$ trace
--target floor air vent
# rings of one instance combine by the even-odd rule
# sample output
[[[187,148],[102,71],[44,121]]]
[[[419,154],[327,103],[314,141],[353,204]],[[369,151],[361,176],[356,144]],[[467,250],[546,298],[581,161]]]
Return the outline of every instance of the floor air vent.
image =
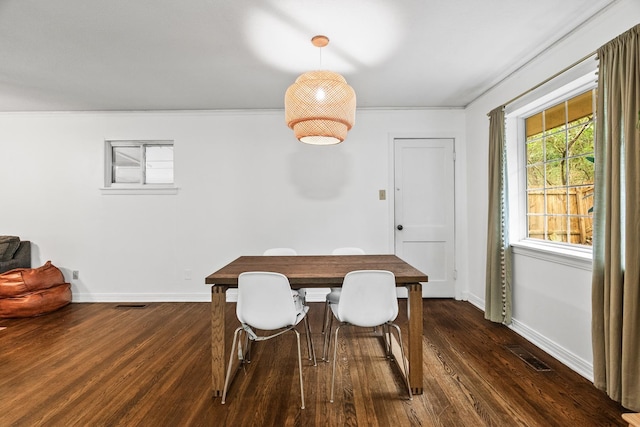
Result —
[[[505,347],[517,356],[530,366],[537,371],[551,371],[552,369],[539,359],[519,345],[508,345]]]
[[[120,304],[116,305],[116,308],[138,308],[136,309],[146,308],[147,306],[147,304]]]

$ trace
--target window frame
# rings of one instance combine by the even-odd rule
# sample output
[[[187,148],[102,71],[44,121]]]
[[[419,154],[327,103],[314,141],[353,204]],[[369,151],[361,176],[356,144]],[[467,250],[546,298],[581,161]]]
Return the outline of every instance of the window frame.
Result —
[[[171,183],[144,183],[144,172],[146,167],[143,147],[152,146],[167,146],[176,147],[173,140],[111,140],[105,140],[104,147],[104,186],[100,189],[103,194],[177,194],[178,189],[175,184],[175,175]],[[140,170],[141,178],[140,182],[132,183],[117,183],[113,182],[113,169],[114,165],[113,152],[113,147],[139,147],[142,152],[140,164]],[[174,158],[172,170],[175,174],[175,159]]]
[[[510,223],[509,227],[510,245],[514,247],[514,253],[525,253],[530,256],[540,257],[544,253],[550,254],[548,259],[564,264],[591,268],[592,246],[530,238],[527,235],[527,177],[525,119],[539,112],[594,88],[597,86],[597,61],[593,60],[582,64],[549,84],[532,91],[505,109],[507,156],[507,169],[510,182],[515,184],[509,186]]]

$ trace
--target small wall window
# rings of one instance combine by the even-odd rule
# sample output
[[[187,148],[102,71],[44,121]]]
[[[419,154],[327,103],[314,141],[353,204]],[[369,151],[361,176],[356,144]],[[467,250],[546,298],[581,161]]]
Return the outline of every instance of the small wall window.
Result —
[[[173,141],[115,141],[111,140],[105,142],[105,190],[141,190],[148,191],[170,189],[174,189],[174,150]]]

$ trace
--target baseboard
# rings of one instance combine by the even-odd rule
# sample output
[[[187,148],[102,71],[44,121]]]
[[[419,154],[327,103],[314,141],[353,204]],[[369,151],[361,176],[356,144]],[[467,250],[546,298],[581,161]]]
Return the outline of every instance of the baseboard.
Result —
[[[128,293],[124,294],[118,293],[82,293],[74,292],[72,295],[72,302],[77,303],[93,303],[130,302],[211,302],[211,296],[210,292],[194,294],[168,293],[155,294],[147,293]]]
[[[484,300],[480,299],[480,298],[473,294],[467,293],[466,296],[466,301],[470,303],[476,307],[484,312],[485,308],[484,305]]]
[[[456,292],[455,299],[459,301],[468,301],[469,299],[469,295],[470,295],[468,291],[463,291],[461,292],[456,290]]]
[[[530,342],[585,378],[593,383],[593,365],[552,341],[520,322],[516,319],[512,319],[512,323],[509,327],[515,332],[522,336]]]

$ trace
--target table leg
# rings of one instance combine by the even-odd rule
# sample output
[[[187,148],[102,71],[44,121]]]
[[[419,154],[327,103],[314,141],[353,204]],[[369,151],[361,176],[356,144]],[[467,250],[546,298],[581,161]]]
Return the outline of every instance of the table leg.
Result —
[[[423,351],[422,347],[423,321],[422,286],[420,283],[407,285],[408,293],[407,311],[409,323],[408,351],[409,367],[409,382],[413,394],[423,394]]]
[[[212,286],[211,311],[211,356],[212,388],[214,397],[221,397],[223,392],[225,377],[226,358],[225,337],[225,320],[226,286],[216,286]]]

